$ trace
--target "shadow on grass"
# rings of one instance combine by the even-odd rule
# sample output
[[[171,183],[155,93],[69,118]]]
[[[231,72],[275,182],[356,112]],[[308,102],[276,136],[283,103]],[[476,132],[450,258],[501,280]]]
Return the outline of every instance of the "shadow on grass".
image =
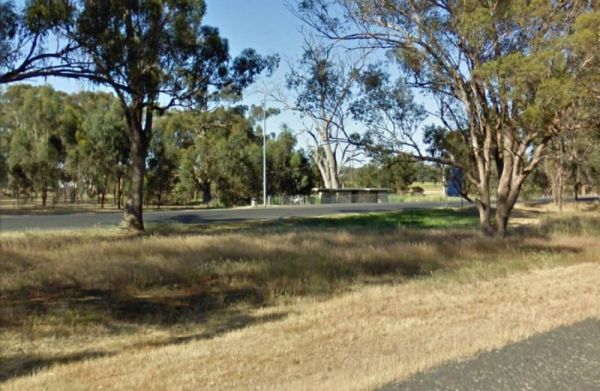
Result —
[[[180,336],[175,336],[155,341],[143,342],[129,346],[128,349],[152,347],[159,347],[180,344],[198,340],[214,338],[222,334],[253,325],[275,321],[283,319],[288,315],[284,312],[273,313],[258,317],[239,311],[226,311],[217,320],[213,320],[207,324],[204,331]],[[0,383],[18,377],[25,376],[54,365],[74,363],[80,361],[112,356],[120,352],[117,351],[96,351],[85,350],[77,353],[58,355],[43,355],[25,354],[9,355],[5,356],[0,353]]]
[[[189,289],[176,291],[169,291],[161,294],[131,295],[119,290],[82,289],[71,286],[60,286],[56,285],[26,296],[10,291],[4,298],[0,297],[1,310],[0,327],[15,328],[21,327],[25,318],[59,318],[67,320],[74,320],[80,324],[91,323],[98,323],[111,328],[118,328],[118,324],[171,326],[171,325],[205,321],[207,314],[241,303],[258,306],[264,303],[261,292],[255,289],[243,288],[227,288],[216,291],[202,290],[199,286],[194,290]]]
[[[109,356],[113,354],[104,352],[90,351],[86,351],[65,355],[44,357],[28,354],[5,356],[0,355],[0,384],[12,378],[29,375],[39,370],[58,364],[67,364],[85,360]]]

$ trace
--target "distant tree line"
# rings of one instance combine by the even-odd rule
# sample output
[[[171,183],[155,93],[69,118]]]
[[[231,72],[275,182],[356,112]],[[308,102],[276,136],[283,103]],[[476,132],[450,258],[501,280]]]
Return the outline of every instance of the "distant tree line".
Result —
[[[108,200],[121,210],[129,187],[130,147],[121,106],[113,94],[105,92],[81,92],[69,94],[55,90],[51,87],[15,84],[0,93],[0,189],[3,195],[12,197],[19,205],[38,201],[41,206],[52,206],[58,203],[96,202],[102,208]],[[171,110],[156,119],[146,160],[145,189],[144,203],[157,207],[164,205],[246,205],[253,198],[262,198],[262,130],[259,124],[262,117],[262,107],[231,106],[204,112]],[[553,196],[559,206],[564,197],[574,197],[600,191],[600,140],[597,133],[589,131],[572,134],[565,133],[552,144],[552,153],[534,172],[524,191],[533,196]],[[285,126],[276,136],[267,134],[267,157],[268,195],[309,195],[312,188],[325,186],[313,153],[298,147],[293,131]],[[408,156],[393,154],[378,154],[355,166],[347,164],[341,167],[339,180],[342,187],[384,187],[396,193],[410,192],[413,182],[442,183],[442,166],[423,163]]]
[[[124,195],[130,186],[129,177],[131,151],[122,109],[114,95],[106,92],[84,92],[69,94],[57,91],[48,86],[37,87],[19,84],[11,86],[0,94],[0,164],[1,169],[0,188],[20,203],[41,199],[41,205],[50,206],[59,201],[72,203],[94,200],[103,208],[108,194],[118,208],[122,208]],[[209,203],[216,198],[225,206],[248,204],[251,198],[260,196],[262,189],[262,129],[258,126],[249,109],[242,105],[203,112],[196,112],[172,110],[155,119],[145,164],[145,203],[151,205]],[[268,194],[308,194],[317,183],[310,158],[303,149],[297,148],[296,139],[291,130],[284,128],[276,137],[268,135],[267,152]]]

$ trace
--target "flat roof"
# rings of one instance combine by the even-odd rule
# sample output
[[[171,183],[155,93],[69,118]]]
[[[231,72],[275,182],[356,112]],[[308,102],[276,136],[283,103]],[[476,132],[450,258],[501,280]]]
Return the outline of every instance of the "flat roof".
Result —
[[[373,191],[382,192],[389,192],[392,190],[388,188],[340,188],[336,189],[322,188],[313,188],[312,191],[315,192],[349,192],[358,191],[375,192]]]

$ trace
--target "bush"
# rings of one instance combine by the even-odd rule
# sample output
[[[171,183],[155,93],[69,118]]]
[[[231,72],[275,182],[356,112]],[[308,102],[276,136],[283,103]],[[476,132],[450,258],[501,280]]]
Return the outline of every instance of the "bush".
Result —
[[[415,187],[411,187],[411,194],[414,195],[422,195],[424,196],[425,191],[422,187],[418,186],[413,186]]]

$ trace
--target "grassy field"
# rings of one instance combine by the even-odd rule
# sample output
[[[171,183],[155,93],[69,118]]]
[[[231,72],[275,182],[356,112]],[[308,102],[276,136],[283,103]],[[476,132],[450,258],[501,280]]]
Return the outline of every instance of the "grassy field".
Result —
[[[114,230],[53,233],[2,234],[0,240],[0,386],[15,390],[96,388],[145,389],[210,389],[252,388],[321,389],[366,389],[400,378],[443,361],[492,348],[564,324],[600,314],[600,212],[597,208],[559,215],[534,208],[518,210],[512,236],[502,242],[479,235],[476,212],[467,210],[410,211],[313,219],[293,219],[274,222],[201,225],[153,225],[145,235],[130,235]]]

